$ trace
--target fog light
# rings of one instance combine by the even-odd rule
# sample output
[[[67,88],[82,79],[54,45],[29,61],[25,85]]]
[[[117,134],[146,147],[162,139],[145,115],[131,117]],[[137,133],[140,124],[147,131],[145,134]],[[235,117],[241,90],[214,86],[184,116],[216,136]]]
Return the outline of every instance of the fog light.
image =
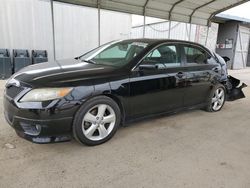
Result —
[[[41,125],[38,124],[34,126],[36,127],[38,133],[40,134],[41,130]]]
[[[37,124],[34,125],[22,122],[20,122],[20,124],[23,129],[25,134],[33,136],[38,136],[40,133],[42,128],[41,125]]]

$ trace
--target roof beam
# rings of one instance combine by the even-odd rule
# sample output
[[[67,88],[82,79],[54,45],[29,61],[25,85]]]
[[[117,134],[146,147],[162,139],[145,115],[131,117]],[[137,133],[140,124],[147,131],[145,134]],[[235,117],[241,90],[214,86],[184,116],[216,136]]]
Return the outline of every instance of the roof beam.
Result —
[[[175,13],[175,9],[178,7],[182,8],[180,4],[189,0],[177,0],[166,1],[148,0],[140,1],[140,3],[135,3],[125,0],[103,0],[101,6],[102,9],[121,12],[132,14],[136,14],[146,16],[150,16],[159,18],[164,19],[168,19],[172,21],[181,21],[189,23],[205,25],[210,25],[212,18],[217,14],[231,8],[249,1],[250,0],[208,0],[201,5],[197,5],[198,7],[192,9],[190,14],[186,13],[178,12]],[[55,1],[90,7],[98,8],[97,0],[51,0]],[[218,7],[215,7],[208,12],[204,9],[201,8],[206,7],[210,8],[208,5],[218,1],[223,2],[218,4]],[[195,16],[197,12],[205,13],[209,15],[203,18],[196,18]],[[150,7],[146,5],[150,2]],[[176,3],[170,3],[174,1]],[[164,8],[166,4],[166,8]],[[168,13],[168,15],[165,14]],[[200,0],[195,0],[198,1]],[[152,3],[152,8],[151,6]]]
[[[146,16],[146,9],[148,4],[150,0],[146,0],[146,1],[143,7],[143,15]]]
[[[174,3],[169,12],[169,21],[170,21],[172,16],[172,12],[176,6],[186,0],[180,0],[178,1],[175,3]]]
[[[197,10],[198,10],[216,1],[217,0],[212,0],[208,2],[204,4],[203,4],[200,6],[194,9],[190,15],[190,18],[189,21],[191,25],[193,16]]]

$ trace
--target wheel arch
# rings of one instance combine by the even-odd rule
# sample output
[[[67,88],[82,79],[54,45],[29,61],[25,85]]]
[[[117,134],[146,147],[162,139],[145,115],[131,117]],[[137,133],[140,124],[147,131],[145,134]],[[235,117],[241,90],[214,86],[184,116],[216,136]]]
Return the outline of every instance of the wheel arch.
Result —
[[[120,98],[116,96],[109,93],[101,93],[103,94],[93,95],[92,96],[87,98],[79,107],[77,111],[79,111],[79,110],[85,103],[93,98],[101,96],[105,96],[113,100],[118,106],[120,110],[121,114],[121,124],[122,126],[125,122],[125,110],[123,105],[120,99],[118,99]],[[75,116],[77,112],[76,112],[74,116]]]
[[[125,121],[125,110],[123,105],[120,99],[118,99],[120,98],[114,95],[105,93],[106,94],[98,95],[99,96],[105,96],[110,98],[116,102],[120,109],[121,113],[121,125],[123,125]]]

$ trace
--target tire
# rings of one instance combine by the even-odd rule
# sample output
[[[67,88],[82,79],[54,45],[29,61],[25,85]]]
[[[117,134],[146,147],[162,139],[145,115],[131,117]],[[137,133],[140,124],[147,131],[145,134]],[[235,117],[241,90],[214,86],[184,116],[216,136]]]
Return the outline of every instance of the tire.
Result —
[[[211,112],[217,112],[221,110],[224,105],[226,98],[226,91],[225,87],[221,84],[217,84],[212,90],[210,95],[208,99],[208,103],[206,108],[205,109],[206,111]]]
[[[119,126],[121,121],[121,114],[120,109],[116,102],[110,98],[105,96],[99,96],[91,99],[84,103],[78,111],[75,116],[73,123],[73,133],[74,137],[79,143],[91,146],[98,145],[103,143],[107,141],[113,137]]]

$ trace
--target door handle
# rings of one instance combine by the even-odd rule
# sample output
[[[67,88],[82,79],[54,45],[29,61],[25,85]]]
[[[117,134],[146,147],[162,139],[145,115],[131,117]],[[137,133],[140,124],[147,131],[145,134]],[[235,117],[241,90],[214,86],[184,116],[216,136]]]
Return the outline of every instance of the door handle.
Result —
[[[175,75],[179,78],[183,78],[184,77],[184,73],[183,72],[179,72]]]

